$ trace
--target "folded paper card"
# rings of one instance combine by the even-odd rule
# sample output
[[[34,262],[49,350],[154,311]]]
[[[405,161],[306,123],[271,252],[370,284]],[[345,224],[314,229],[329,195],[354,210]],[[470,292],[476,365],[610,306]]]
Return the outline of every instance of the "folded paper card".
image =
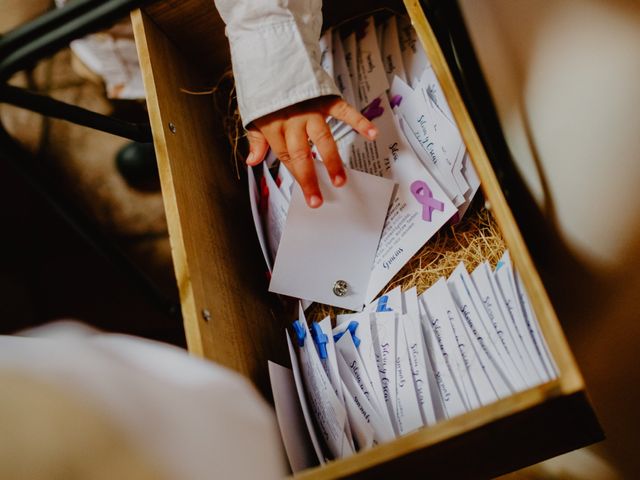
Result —
[[[336,326],[332,329],[330,316],[308,328],[302,308],[292,326],[295,349],[287,336],[294,373],[270,363],[276,411],[284,442],[294,473],[299,465],[346,457],[414,431],[509,397],[543,381],[541,377],[525,376],[526,383],[513,381],[513,371],[531,372],[524,365],[521,353],[527,353],[518,332],[529,339],[540,366],[548,363],[549,378],[557,377],[556,367],[519,276],[513,269],[507,251],[493,272],[484,261],[471,275],[462,261],[448,278],[441,277],[418,298],[416,287],[403,291],[397,287],[380,296],[359,313],[336,315]],[[511,333],[514,309],[523,310],[513,342],[506,339]],[[509,285],[507,301],[501,292]],[[496,317],[505,309],[504,322]]]
[[[348,181],[342,188],[333,187],[323,164],[316,163],[316,171],[325,202],[320,209],[312,209],[307,206],[299,186],[295,186],[284,230],[275,262],[269,290],[274,292],[353,310],[362,309],[374,259],[395,183],[390,180],[352,170],[347,171]]]

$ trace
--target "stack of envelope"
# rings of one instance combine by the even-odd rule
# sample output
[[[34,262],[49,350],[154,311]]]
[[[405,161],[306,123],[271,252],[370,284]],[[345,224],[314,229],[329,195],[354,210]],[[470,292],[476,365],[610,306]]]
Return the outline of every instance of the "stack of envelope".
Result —
[[[286,451],[294,472],[333,459],[346,457],[416,430],[494,402],[557,377],[557,371],[518,273],[514,269],[506,251],[494,271],[485,261],[470,274],[462,262],[448,278],[442,278],[419,296],[415,287],[402,292],[398,287],[379,297],[362,312],[336,316],[334,328],[329,317],[308,326],[301,307],[291,337],[287,335],[293,371],[270,362],[271,381],[277,415]]]
[[[272,154],[256,171],[249,167],[249,191],[256,230],[267,266],[272,277],[270,291],[306,300],[305,306],[315,301],[358,311],[373,300],[395,275],[440,228],[463,217],[477,191],[480,183],[438,81],[409,21],[403,17],[390,16],[377,24],[372,16],[361,21],[349,31],[329,30],[322,36],[320,43],[321,66],[332,76],[345,99],[358,107],[377,127],[380,133],[373,142],[360,136],[347,125],[332,118],[327,119],[347,171],[348,182],[343,189],[350,189],[355,171],[386,179],[393,187],[392,195],[387,195],[388,188],[372,181],[369,190],[378,192],[377,196],[362,194],[360,202],[353,200],[354,212],[347,223],[357,238],[376,245],[375,249],[365,248],[357,255],[344,255],[348,260],[338,262],[320,240],[345,235],[337,231],[335,217],[313,213],[303,208],[304,200],[291,174]],[[331,210],[332,199],[340,196],[332,185],[320,178],[320,186],[326,201],[319,210]],[[300,248],[300,231],[307,231],[312,245],[308,249]],[[344,295],[334,295],[331,288],[339,282],[348,284]],[[352,251],[361,248],[346,235],[343,249]],[[352,282],[344,277],[343,270],[357,272]],[[306,277],[300,273],[300,264],[307,268]],[[311,280],[309,271],[322,273]],[[314,149],[314,156],[321,161],[321,155]],[[310,250],[317,263],[310,262]],[[385,200],[368,202],[374,197]],[[368,181],[360,180],[361,188]]]

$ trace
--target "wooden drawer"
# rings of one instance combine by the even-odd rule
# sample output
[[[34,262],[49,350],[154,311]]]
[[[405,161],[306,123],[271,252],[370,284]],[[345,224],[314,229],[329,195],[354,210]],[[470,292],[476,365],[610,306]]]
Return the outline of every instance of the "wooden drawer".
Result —
[[[253,228],[244,173],[238,174],[210,95],[194,95],[184,92],[210,89],[230,62],[223,25],[210,0],[160,1],[132,15],[143,73],[156,150],[189,351],[232,368],[250,378],[268,398],[267,359],[287,364],[283,331],[289,320],[277,300],[268,294],[263,262]],[[602,433],[586,396],[584,382],[486,153],[432,29],[419,1],[368,1],[341,2],[325,0],[325,23],[333,24],[354,15],[382,7],[408,11],[442,85],[482,183],[482,189],[528,291],[559,372],[558,379],[348,458],[301,473],[300,477],[324,478],[392,475],[405,472],[436,478],[471,478],[495,476],[602,439]]]

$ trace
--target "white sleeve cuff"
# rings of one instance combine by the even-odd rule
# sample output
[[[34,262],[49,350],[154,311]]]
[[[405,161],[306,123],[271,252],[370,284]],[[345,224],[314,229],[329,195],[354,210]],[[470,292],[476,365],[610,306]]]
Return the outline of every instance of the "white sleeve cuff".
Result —
[[[284,22],[264,25],[250,31],[246,29],[237,32],[227,27],[227,33],[230,42],[239,109],[245,127],[254,120],[268,114],[297,103],[324,95],[341,95],[333,80],[321,67],[318,42],[311,39],[306,41],[294,19]]]

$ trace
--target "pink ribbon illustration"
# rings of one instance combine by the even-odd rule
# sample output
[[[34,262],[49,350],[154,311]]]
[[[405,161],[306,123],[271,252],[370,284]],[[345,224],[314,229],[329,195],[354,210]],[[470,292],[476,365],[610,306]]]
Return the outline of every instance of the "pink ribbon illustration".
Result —
[[[444,211],[444,203],[434,198],[432,192],[426,183],[420,179],[411,183],[410,189],[415,198],[423,207],[422,218],[426,221],[431,221],[432,211],[435,210]]]

